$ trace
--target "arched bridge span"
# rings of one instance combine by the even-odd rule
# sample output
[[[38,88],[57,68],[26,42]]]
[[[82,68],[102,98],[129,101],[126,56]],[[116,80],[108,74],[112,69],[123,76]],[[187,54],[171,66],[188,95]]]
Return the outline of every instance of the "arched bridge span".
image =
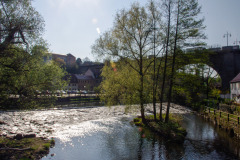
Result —
[[[222,80],[222,90],[229,90],[230,86],[230,82],[239,72],[240,74],[240,51],[239,46],[229,46],[227,47],[217,48],[197,50],[193,50],[193,52],[191,52],[183,53],[183,55],[179,55],[180,59],[180,66],[177,67],[180,68],[185,65],[192,64],[200,63],[204,63],[208,65],[214,69],[220,76]]]
[[[230,47],[226,47],[220,50],[221,49],[217,49],[213,50],[214,53],[209,55],[211,56],[209,58],[211,65],[211,67],[217,71],[220,76],[222,80],[222,89],[225,90],[229,89],[230,85],[230,81],[239,73],[240,73],[240,51],[239,47],[235,49],[231,46]]]

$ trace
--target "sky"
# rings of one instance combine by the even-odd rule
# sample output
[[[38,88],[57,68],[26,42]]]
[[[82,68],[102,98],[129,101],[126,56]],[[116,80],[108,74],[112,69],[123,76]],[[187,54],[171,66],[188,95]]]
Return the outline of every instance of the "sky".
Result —
[[[42,37],[48,42],[50,51],[51,53],[66,54],[70,53],[76,57],[83,59],[87,57],[94,61],[97,58],[91,54],[91,47],[99,36],[104,32],[108,30],[112,27],[115,16],[118,11],[124,8],[130,8],[131,4],[136,1],[145,6],[148,0],[33,0],[33,5],[37,11],[41,14],[45,22],[45,31]],[[202,12],[200,16],[205,17],[204,25],[206,26],[205,33],[207,37],[206,42],[208,46],[216,47],[217,46],[227,46],[227,41],[226,34],[229,33],[232,35],[228,39],[228,45],[232,45],[237,40],[240,44],[240,0],[199,0],[199,3],[202,7]]]

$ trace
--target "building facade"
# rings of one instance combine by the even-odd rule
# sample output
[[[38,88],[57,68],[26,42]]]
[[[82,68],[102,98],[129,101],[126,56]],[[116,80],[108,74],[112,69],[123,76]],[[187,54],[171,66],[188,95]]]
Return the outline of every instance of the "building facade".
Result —
[[[75,74],[76,78],[77,76],[78,84],[78,89],[80,90],[84,90],[93,91],[95,87],[99,86],[100,82],[101,84],[102,79],[100,75],[101,75],[101,69],[103,68],[103,64],[97,64],[99,65],[82,66],[81,65],[80,69],[82,73],[83,74]]]
[[[71,66],[71,65],[75,64],[76,60],[76,57],[69,53],[70,54],[64,55],[52,53],[50,53],[50,60],[55,60],[59,58],[63,60],[65,62],[67,66]]]
[[[230,83],[230,88],[231,92],[230,90],[230,95],[231,99],[238,103],[240,103],[240,72]]]
[[[67,85],[66,90],[71,91],[77,91],[78,89],[78,82],[77,77],[73,74],[68,74],[70,75],[66,75],[64,78],[64,80],[65,80],[69,81],[68,86]]]

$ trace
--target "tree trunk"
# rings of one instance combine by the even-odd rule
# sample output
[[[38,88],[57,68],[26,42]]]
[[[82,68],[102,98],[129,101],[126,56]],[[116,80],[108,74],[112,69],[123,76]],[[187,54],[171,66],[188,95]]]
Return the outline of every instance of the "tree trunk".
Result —
[[[140,108],[141,112],[142,122],[144,123],[146,122],[145,118],[144,109],[144,101],[143,92],[144,88],[143,84],[144,82],[143,67],[143,61],[142,48],[140,47],[139,46],[140,50],[140,58],[139,69],[140,73],[139,71],[140,77],[140,84],[141,82],[140,86],[141,84],[140,89],[140,104],[141,110]],[[141,42],[140,43],[141,45]]]
[[[174,76],[175,68],[175,60],[176,56],[177,44],[178,34],[179,18],[179,7],[180,3],[179,1],[181,0],[178,0],[178,8],[177,17],[176,30],[175,34],[174,47],[173,58],[172,67],[172,71],[170,79],[170,84],[168,98],[167,110],[166,111],[165,123],[168,123],[169,119],[169,113],[171,100],[172,94],[172,89]]]
[[[156,86],[157,88],[156,81],[156,71],[155,70],[156,66],[156,62],[155,47],[155,28],[156,30],[155,21],[155,15],[154,17],[154,70],[153,77],[154,75],[153,80],[153,106],[154,116],[154,120],[157,121],[156,112]]]
[[[160,114],[159,116],[161,122],[163,118],[162,117],[162,112],[163,98],[165,86],[166,72],[167,65],[168,53],[169,41],[170,37],[170,33],[171,17],[171,1],[169,1],[168,8],[169,6],[168,11],[168,22],[167,35],[166,39],[167,37],[166,45],[165,60],[164,68],[163,79],[161,91],[160,100]]]
[[[141,75],[141,82],[140,95],[140,100],[141,114],[142,119],[143,123],[147,122],[145,120],[144,108],[144,104],[143,91],[143,75]]]

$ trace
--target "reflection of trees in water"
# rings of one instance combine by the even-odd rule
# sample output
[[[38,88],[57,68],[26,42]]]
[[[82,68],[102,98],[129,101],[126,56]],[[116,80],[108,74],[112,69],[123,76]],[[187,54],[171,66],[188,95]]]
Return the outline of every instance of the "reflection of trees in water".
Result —
[[[155,137],[152,141],[152,148],[151,153],[152,155],[151,160],[154,160],[155,158],[156,151],[155,146],[155,142],[156,144],[155,140],[156,142]]]
[[[104,119],[95,121],[90,121],[100,127],[106,128],[106,131],[100,130],[89,135],[84,136],[84,138],[78,142],[77,141],[78,137],[72,141],[74,147],[66,147],[66,152],[64,152],[64,156],[69,156],[86,158],[91,159],[108,159],[115,160],[124,159],[155,160],[162,159],[166,160],[177,159],[238,159],[233,155],[233,151],[228,150],[231,146],[235,139],[225,139],[217,130],[212,134],[215,134],[211,140],[208,136],[202,136],[201,135],[202,139],[187,138],[183,144],[172,143],[170,140],[161,138],[160,136],[154,136],[148,135],[147,130],[143,131],[136,127],[129,124],[130,119],[128,118],[124,119],[115,118],[105,121]],[[239,152],[239,144],[236,142],[237,147],[233,145],[234,153]],[[203,130],[199,129],[200,135],[205,133],[204,128]],[[56,155],[62,156],[62,149]],[[188,121],[193,121],[195,117],[191,117],[193,118]],[[193,125],[191,129],[197,129]],[[82,145],[79,146],[79,144],[84,144],[84,146]],[[196,131],[192,132],[198,134]],[[211,128],[211,125],[207,126]],[[196,137],[200,137],[197,134]],[[207,123],[203,121],[202,123]]]
[[[187,138],[195,140],[199,140],[208,139],[210,140],[215,138],[216,136],[215,132],[212,126],[211,126],[206,122],[205,122],[199,117],[195,115],[192,115],[188,114],[184,116],[183,123],[184,128],[188,129],[187,130]]]
[[[138,151],[138,160],[142,160],[143,152],[143,137],[142,139],[143,134],[141,131],[141,136],[139,136],[139,140]]]
[[[199,156],[207,156],[214,153],[215,152],[217,152],[216,156],[219,157],[217,156],[223,155],[224,158],[226,155],[234,159],[235,159],[237,154],[239,158],[240,149],[239,146],[239,141],[237,142],[232,138],[224,131],[220,129],[212,124],[205,121],[201,118],[195,115],[188,115],[184,117],[184,122],[185,128],[187,128],[188,135],[187,136],[187,141],[185,141],[185,145],[189,148],[188,149],[192,150],[196,152],[195,154],[199,154]]]
[[[239,160],[240,158],[240,140],[236,138],[237,137],[232,138],[228,135],[230,134],[224,130],[220,129],[218,126],[214,126],[215,128],[215,130],[218,136],[217,135],[213,142],[213,145],[216,150],[216,152],[220,153],[225,152],[230,156],[235,157],[236,155]]]
[[[183,144],[179,144],[170,142],[166,139],[162,138],[163,137],[156,135],[152,135],[154,134],[147,136],[145,135],[144,132],[140,132],[139,140],[138,153],[138,159],[148,159],[146,160],[153,159],[151,160],[160,159],[168,159],[166,160],[177,159],[182,158],[184,154],[184,149]],[[145,137],[146,136],[146,138],[141,138],[144,137]]]
[[[128,122],[121,121],[116,124],[116,123],[111,124],[107,126],[113,129],[111,133],[104,136],[102,140],[105,146],[101,146],[101,151],[103,155],[107,155],[107,157],[114,160],[121,159],[138,159],[140,160],[145,159],[149,160],[160,159],[176,159],[183,157],[184,153],[184,149],[183,145],[181,145],[174,143],[164,142],[167,141],[160,138],[156,136],[146,137],[145,133],[140,130],[134,126],[133,127],[129,126]],[[103,123],[98,125],[107,125]]]
[[[129,121],[119,121],[118,124],[114,123],[112,127],[109,128],[113,129],[111,134],[106,134],[105,139],[104,139],[106,147],[102,147],[103,151],[102,149],[103,156],[104,155],[108,154],[108,157],[113,160],[126,159],[136,159],[138,152],[136,143],[138,143],[139,136],[136,130],[132,129],[129,125]],[[107,151],[103,149],[107,149],[109,151]]]

